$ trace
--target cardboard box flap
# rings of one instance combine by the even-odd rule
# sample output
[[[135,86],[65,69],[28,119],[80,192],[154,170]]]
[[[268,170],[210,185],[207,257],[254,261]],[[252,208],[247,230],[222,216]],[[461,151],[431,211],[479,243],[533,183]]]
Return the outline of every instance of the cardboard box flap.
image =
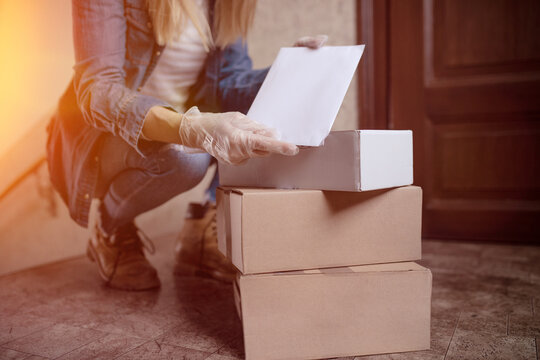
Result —
[[[343,267],[336,267],[316,269],[302,270],[287,271],[248,275],[244,275],[245,278],[252,276],[255,277],[291,276],[300,275],[306,276],[313,275],[352,275],[360,273],[366,273],[375,272],[379,273],[386,272],[396,272],[419,271],[427,271],[429,270],[413,262],[400,262],[396,263],[390,263],[367,265]]]
[[[247,187],[245,188],[225,188],[228,192],[242,195],[247,196],[255,194],[258,195],[264,195],[281,194],[291,192],[287,189],[269,189],[253,188]],[[319,190],[297,190],[305,193],[312,192],[319,192]]]

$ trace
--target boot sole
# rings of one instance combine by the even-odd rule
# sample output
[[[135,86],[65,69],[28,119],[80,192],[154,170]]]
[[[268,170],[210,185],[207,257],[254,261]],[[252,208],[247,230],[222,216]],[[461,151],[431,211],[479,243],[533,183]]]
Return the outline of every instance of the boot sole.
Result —
[[[201,268],[180,262],[176,262],[174,269],[174,274],[181,276],[194,276],[214,279],[222,282],[229,283],[233,283],[236,278],[236,274],[232,274],[220,272],[219,271]]]
[[[143,291],[156,289],[160,288],[161,284],[159,281],[156,285],[145,287],[140,288],[119,286],[111,284],[112,278],[110,279],[105,275],[101,267],[101,264],[96,259],[97,257],[95,253],[95,250],[89,241],[87,248],[87,255],[89,259],[93,262],[95,262],[98,268],[98,272],[100,276],[105,283],[105,285],[113,289],[123,290],[130,291]]]

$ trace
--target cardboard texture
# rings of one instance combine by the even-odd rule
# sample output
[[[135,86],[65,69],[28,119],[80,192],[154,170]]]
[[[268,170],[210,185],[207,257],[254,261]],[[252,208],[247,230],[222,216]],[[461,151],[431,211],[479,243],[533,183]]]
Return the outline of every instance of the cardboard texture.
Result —
[[[414,263],[400,263],[360,266],[356,267],[253,275],[240,275],[235,286],[237,304],[243,324],[246,359],[313,359],[422,350],[430,348],[430,314],[432,277],[430,271]]]
[[[414,185],[392,189],[367,192],[327,192],[316,190],[295,190],[218,188],[217,205],[218,244],[221,252],[231,259],[233,263],[242,273],[247,274],[392,262],[413,261],[421,258],[421,226],[422,190]]]
[[[353,130],[332,132],[325,140],[324,145],[319,147],[302,148],[297,156],[272,155],[267,157],[249,159],[245,164],[237,166],[219,163],[220,185],[225,186],[244,186],[289,189],[304,189],[350,191],[362,191],[409,185],[413,183],[413,163],[412,132],[408,130]]]

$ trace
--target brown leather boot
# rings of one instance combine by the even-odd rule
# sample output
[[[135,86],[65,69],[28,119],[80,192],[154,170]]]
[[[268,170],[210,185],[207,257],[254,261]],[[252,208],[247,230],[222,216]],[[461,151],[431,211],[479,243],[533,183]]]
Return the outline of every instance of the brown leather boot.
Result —
[[[195,275],[209,277],[222,281],[229,282],[234,281],[237,271],[233,264],[218,250],[217,239],[216,208],[214,204],[207,203],[203,205],[195,203],[190,203],[184,225],[177,240],[175,248],[176,262],[175,273],[179,275]]]
[[[97,264],[99,274],[109,287],[124,290],[146,290],[158,288],[160,284],[156,269],[149,263],[144,254],[143,248],[143,244],[139,235],[140,231],[132,222],[118,229],[115,233],[110,236],[103,232],[100,226],[98,220],[92,228],[92,234],[88,243],[87,252],[88,257]],[[154,246],[147,238],[146,248],[152,253],[154,252]]]

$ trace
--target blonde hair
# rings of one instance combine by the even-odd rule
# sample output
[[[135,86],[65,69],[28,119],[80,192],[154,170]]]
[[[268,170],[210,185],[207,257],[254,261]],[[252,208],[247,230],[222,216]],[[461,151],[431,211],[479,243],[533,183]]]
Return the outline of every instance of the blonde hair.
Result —
[[[245,38],[254,18],[256,0],[215,0],[213,27],[215,33],[212,34],[211,27],[202,9],[192,0],[147,0],[148,9],[152,22],[157,43],[163,45],[174,40],[177,40],[184,29],[187,21],[191,20],[198,32],[207,51],[215,46],[224,47],[234,42],[239,37]]]

